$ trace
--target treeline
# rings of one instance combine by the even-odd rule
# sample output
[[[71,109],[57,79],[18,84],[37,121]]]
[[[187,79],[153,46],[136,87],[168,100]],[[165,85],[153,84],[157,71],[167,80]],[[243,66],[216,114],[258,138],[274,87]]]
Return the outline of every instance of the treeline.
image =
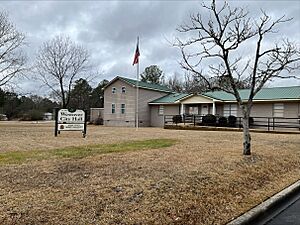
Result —
[[[207,91],[216,90],[222,90],[228,88],[230,85],[230,81],[229,77],[225,75],[221,77],[217,78],[211,77],[213,78],[207,78],[212,85],[208,86],[203,80],[200,75],[190,72],[186,72],[184,76],[179,74],[175,73],[171,76],[166,77],[161,69],[156,65],[151,65],[145,68],[144,72],[140,75],[141,77],[141,81],[158,84],[164,85],[166,86],[175,92],[185,93],[192,94],[202,93]],[[246,80],[241,81],[241,80],[234,79],[237,89],[243,89],[250,88],[251,84],[250,81]]]
[[[5,114],[10,121],[15,119],[22,120],[41,120],[46,112],[52,113],[54,108],[62,106],[58,96],[53,96],[54,98],[47,97],[43,97],[36,95],[25,96],[11,91],[5,91],[0,88],[0,114]],[[81,79],[75,81],[75,85],[70,93],[70,99],[69,108],[90,110],[88,109],[93,108],[99,108],[103,107],[103,87],[109,82],[106,80],[101,81],[96,88],[92,88],[86,80],[81,78]],[[57,97],[58,101],[55,100]]]
[[[58,107],[58,103],[47,98],[42,97],[37,95],[25,96],[21,96],[16,93],[8,91],[4,91],[0,88],[0,114],[5,114],[9,120],[13,119],[28,120],[41,120],[45,112],[52,112],[54,107]]]

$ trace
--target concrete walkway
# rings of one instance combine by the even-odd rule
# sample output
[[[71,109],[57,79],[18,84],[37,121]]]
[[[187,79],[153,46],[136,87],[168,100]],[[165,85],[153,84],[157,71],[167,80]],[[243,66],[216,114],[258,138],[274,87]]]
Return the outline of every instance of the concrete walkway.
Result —
[[[300,197],[298,200],[291,205],[289,206],[283,211],[266,223],[266,225],[299,225],[300,223]]]

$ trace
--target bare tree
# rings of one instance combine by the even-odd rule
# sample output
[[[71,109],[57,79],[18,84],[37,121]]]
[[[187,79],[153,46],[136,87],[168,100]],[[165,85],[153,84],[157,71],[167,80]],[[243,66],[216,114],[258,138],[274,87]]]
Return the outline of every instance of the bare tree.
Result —
[[[261,90],[267,82],[276,78],[298,78],[290,73],[299,68],[300,54],[296,44],[286,40],[273,44],[267,44],[263,41],[265,37],[276,32],[277,26],[291,20],[283,16],[273,21],[263,10],[261,17],[256,20],[251,19],[246,11],[242,8],[232,8],[225,2],[221,7],[217,7],[215,0],[209,5],[202,4],[204,9],[208,11],[209,15],[204,17],[199,13],[190,16],[190,21],[178,27],[177,31],[187,34],[189,38],[183,40],[178,37],[175,46],[180,48],[182,55],[181,67],[196,74],[200,77],[209,89],[218,88],[234,95],[241,110],[243,115],[243,155],[251,155],[251,138],[249,130],[249,118],[255,95]],[[240,81],[250,84],[250,91],[248,99],[242,99],[238,91]],[[249,57],[244,53],[252,49],[254,54]],[[224,86],[220,85],[225,78],[227,85]]]
[[[195,74],[187,72],[186,74],[185,72],[184,80],[183,84],[184,90],[186,93],[194,93],[192,94],[202,93],[208,90],[207,86],[204,84],[206,83],[202,81],[204,80],[200,78],[198,74]]]
[[[184,78],[182,78],[180,77],[182,76],[175,72],[173,75],[168,77],[166,84],[170,89],[176,92],[192,94],[203,93],[201,92],[207,91],[207,87],[204,83],[203,85],[202,79],[199,79],[198,76],[188,72],[185,73]]]
[[[36,67],[38,71],[40,77],[45,84],[55,93],[60,97],[61,103],[63,108],[67,107],[69,103],[70,98],[70,94],[74,80],[81,74],[86,71],[88,67],[87,64],[89,56],[87,50],[71,41],[69,37],[57,36],[49,41],[44,43],[42,47],[39,50],[37,58],[37,63]]]
[[[184,92],[184,89],[182,80],[178,78],[178,77],[177,73],[174,73],[173,76],[168,77],[166,84],[170,89],[176,92]]]
[[[24,45],[25,35],[17,30],[13,23],[8,19],[8,14],[4,12],[0,12],[0,87],[9,83],[16,76],[22,73],[25,69],[25,63],[26,59],[21,49],[22,46]]]

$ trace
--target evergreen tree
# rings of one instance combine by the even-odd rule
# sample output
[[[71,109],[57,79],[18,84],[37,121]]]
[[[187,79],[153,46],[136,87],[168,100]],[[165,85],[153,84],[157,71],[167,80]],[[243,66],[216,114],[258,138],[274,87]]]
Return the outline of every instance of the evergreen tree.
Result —
[[[141,81],[148,82],[156,84],[162,84],[164,83],[164,79],[163,72],[157,65],[152,65],[150,66],[145,68],[144,72],[141,75]]]

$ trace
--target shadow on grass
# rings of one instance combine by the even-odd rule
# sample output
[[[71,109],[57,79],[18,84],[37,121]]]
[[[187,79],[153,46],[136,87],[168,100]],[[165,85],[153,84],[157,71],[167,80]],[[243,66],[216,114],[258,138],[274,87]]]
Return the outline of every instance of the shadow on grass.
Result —
[[[176,141],[172,139],[152,139],[148,140],[136,141],[131,141],[115,144],[104,144],[83,146],[69,147],[45,151],[41,150],[22,151],[8,152],[0,153],[0,165],[11,164],[16,164],[25,163],[32,160],[40,160],[58,158],[78,158],[78,159],[93,155],[99,154],[116,153],[122,152],[142,150],[151,149],[156,149],[168,147],[174,145]]]

